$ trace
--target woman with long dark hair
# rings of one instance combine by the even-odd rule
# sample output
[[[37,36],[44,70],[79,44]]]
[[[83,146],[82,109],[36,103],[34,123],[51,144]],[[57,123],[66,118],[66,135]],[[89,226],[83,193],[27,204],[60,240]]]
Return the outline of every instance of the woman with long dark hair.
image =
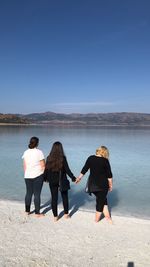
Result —
[[[71,178],[74,183],[76,180],[76,178],[73,174],[70,169],[65,155],[64,152],[62,144],[58,141],[54,143],[46,161],[46,165],[44,175],[44,181],[48,181],[51,193],[51,202],[52,210],[54,217],[54,221],[58,221],[58,206],[57,208],[58,202],[58,190],[60,190],[63,203],[64,211],[64,216],[65,218],[69,218],[69,212],[68,191],[70,188],[70,184],[68,178],[67,180],[67,175]]]
[[[107,197],[108,191],[112,191],[112,173],[110,164],[108,158],[109,160],[109,152],[107,148],[108,147],[102,146],[97,149],[96,150],[96,154],[94,155],[89,156],[84,165],[79,176],[76,180],[77,184],[89,169],[90,171],[89,177],[88,179],[88,183],[87,188],[88,186],[88,191],[91,195],[92,192],[95,195],[96,199],[96,207],[95,222],[99,222],[102,212],[106,218],[112,224],[112,220],[108,209],[107,201]]]
[[[39,139],[39,138],[35,137],[35,136],[31,138],[29,143],[28,148],[24,153],[22,157],[23,159],[24,171],[24,175],[26,187],[25,204],[25,212],[30,215],[30,210],[32,198],[33,194],[34,196],[35,213],[36,217],[40,217],[44,215],[40,213],[40,204],[41,200],[40,198],[43,182],[44,180],[43,175],[45,167],[45,161],[44,156],[42,151],[38,149]]]

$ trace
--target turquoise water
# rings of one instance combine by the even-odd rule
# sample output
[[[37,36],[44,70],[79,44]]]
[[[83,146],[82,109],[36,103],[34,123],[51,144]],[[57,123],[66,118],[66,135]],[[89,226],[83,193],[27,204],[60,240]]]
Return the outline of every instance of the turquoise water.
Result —
[[[114,178],[114,186],[113,191],[108,197],[112,213],[117,215],[132,216],[150,218],[150,210],[149,206],[150,200],[149,186],[150,176],[150,128],[106,128],[55,128],[47,126],[0,126],[0,168],[1,172],[0,177],[0,198],[4,199],[24,201],[25,189],[23,174],[22,161],[21,157],[28,144],[29,138],[34,135],[40,137],[40,143],[39,147],[44,152],[45,158],[48,154],[53,142],[58,140],[62,142],[71,169],[77,177],[85,161],[88,156],[95,153],[95,149],[101,145],[104,145],[108,147],[110,151],[110,161]],[[74,209],[95,209],[95,201],[94,197],[88,196],[84,191],[87,175],[86,175],[80,184],[76,185],[72,184],[72,190],[70,190],[70,207]],[[42,202],[43,204],[50,200],[50,195],[48,185],[44,184],[42,192]]]

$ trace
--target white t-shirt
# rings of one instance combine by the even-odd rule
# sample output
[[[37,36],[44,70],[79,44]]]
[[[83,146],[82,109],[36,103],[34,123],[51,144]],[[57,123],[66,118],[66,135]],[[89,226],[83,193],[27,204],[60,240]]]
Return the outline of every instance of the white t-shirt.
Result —
[[[43,173],[43,169],[41,168],[40,161],[45,159],[42,151],[36,148],[32,148],[34,149],[27,149],[24,153],[22,157],[25,161],[26,166],[26,170],[24,174],[24,178],[35,178],[39,176]]]

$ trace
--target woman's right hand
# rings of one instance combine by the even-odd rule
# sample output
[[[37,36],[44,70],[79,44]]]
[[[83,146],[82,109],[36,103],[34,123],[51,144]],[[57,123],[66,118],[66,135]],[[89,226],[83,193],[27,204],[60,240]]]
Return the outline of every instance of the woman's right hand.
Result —
[[[110,185],[108,190],[111,192],[112,190],[112,185]]]
[[[113,181],[112,183],[112,178],[108,178],[108,183],[109,189],[107,189],[111,192],[112,191]]]

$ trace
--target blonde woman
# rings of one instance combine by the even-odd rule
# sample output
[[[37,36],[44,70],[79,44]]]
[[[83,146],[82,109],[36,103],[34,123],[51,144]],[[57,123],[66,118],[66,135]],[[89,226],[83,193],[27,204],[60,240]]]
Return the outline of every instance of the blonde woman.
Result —
[[[94,194],[96,198],[96,207],[95,222],[99,222],[102,212],[106,218],[109,222],[112,222],[110,214],[108,209],[107,202],[107,197],[108,191],[112,191],[112,173],[110,164],[108,159],[109,157],[109,152],[107,148],[108,147],[102,146],[97,149],[96,150],[96,154],[94,155],[89,156],[85,163],[84,167],[83,167],[79,176],[76,181],[77,184],[89,169],[91,171],[90,172],[88,180],[88,192]]]

